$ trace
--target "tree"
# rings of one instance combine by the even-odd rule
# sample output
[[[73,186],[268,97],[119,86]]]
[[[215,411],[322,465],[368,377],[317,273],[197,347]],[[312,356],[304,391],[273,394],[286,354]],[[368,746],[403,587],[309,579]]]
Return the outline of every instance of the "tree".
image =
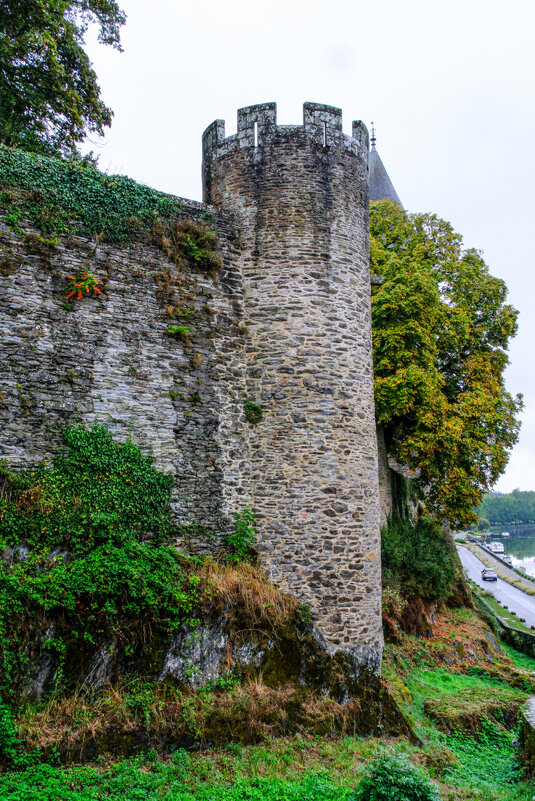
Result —
[[[99,25],[99,41],[120,50],[120,28],[127,19],[114,0],[3,0],[0,4],[0,140],[3,144],[43,154],[68,156],[76,152],[76,145],[90,132],[102,135],[103,129],[111,124],[112,112],[102,101],[96,75],[83,46],[85,33],[90,23]]]
[[[505,390],[503,377],[509,340],[516,332],[517,311],[506,303],[507,290],[504,281],[491,276],[479,251],[462,249],[462,239],[445,220],[429,214],[409,214],[395,204],[383,200],[370,207],[371,271],[384,277],[384,283],[372,291],[372,317],[377,421],[384,426],[387,447],[392,455],[415,471],[415,483],[430,512],[458,527],[478,519],[472,510],[480,502],[482,493],[490,489],[507,464],[509,450],[518,439],[521,396],[514,398]]]

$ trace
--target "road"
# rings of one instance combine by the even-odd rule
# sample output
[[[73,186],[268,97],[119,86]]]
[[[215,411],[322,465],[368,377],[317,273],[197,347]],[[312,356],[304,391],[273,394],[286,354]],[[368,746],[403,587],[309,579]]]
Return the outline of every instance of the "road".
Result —
[[[488,550],[484,549],[477,545],[475,545],[476,550],[480,550],[484,553],[485,557],[490,563],[490,565],[503,574],[511,579],[511,582],[521,583],[524,586],[520,588],[535,589],[535,584],[528,579],[524,578],[505,564],[491,554]]]
[[[495,581],[482,581],[481,572],[485,565],[466,548],[458,545],[457,548],[463,567],[466,571],[469,578],[481,587],[492,593],[501,604],[506,606],[520,618],[524,618],[528,626],[535,626],[535,597],[530,596],[499,578]]]

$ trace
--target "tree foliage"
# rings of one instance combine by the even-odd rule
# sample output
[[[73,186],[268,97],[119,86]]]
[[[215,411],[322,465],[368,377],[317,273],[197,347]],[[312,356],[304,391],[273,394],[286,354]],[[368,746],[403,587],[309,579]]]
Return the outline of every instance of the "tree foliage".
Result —
[[[432,214],[409,214],[395,204],[383,200],[371,206],[371,271],[384,277],[384,283],[373,290],[372,309],[376,408],[378,422],[384,426],[387,448],[395,457],[415,471],[415,479],[430,511],[454,525],[464,525],[476,519],[472,509],[480,502],[481,494],[492,486],[507,464],[509,450],[518,438],[521,397],[513,398],[505,389],[503,375],[507,363],[507,346],[517,327],[517,311],[506,302],[507,290],[504,281],[491,276],[479,250],[462,248],[462,240],[449,223]]]
[[[99,26],[99,42],[120,49],[120,28],[126,18],[114,0],[4,0],[0,5],[0,143],[44,154],[75,154],[77,143],[83,140],[87,131],[102,135],[103,129],[111,124],[112,112],[102,101],[96,75],[84,48],[84,35],[91,22]]]
[[[383,578],[383,586],[398,590],[406,597],[420,597],[427,601],[444,600],[450,596],[456,578],[455,565],[455,556],[451,539],[436,519],[423,517],[414,522],[409,519],[395,516],[388,520],[381,533],[381,551]]]
[[[535,524],[535,491],[522,491],[515,489],[512,493],[500,495],[488,494],[483,497],[481,504],[476,511],[480,519],[487,518],[491,524]]]

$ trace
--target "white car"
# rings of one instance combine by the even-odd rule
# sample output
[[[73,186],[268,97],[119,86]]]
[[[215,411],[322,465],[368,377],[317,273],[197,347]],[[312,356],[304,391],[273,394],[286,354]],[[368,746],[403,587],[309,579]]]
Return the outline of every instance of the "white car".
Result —
[[[484,568],[481,572],[481,574],[482,580],[497,581],[497,576],[496,571],[490,568]]]

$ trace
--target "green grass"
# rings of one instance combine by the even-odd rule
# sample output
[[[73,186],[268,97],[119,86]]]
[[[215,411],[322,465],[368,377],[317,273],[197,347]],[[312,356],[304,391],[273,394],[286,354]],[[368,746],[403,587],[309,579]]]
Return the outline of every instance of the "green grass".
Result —
[[[535,785],[522,783],[522,772],[517,765],[514,744],[516,733],[505,729],[494,721],[484,720],[476,739],[470,735],[459,731],[451,735],[439,731],[424,711],[426,699],[443,700],[445,708],[451,707],[452,715],[457,706],[467,699],[487,693],[489,699],[503,695],[505,700],[512,691],[502,678],[486,674],[484,670],[475,667],[467,673],[451,672],[445,669],[428,669],[412,670],[408,675],[406,685],[412,696],[412,703],[402,704],[404,712],[412,719],[417,733],[424,743],[429,764],[439,766],[430,772],[461,795],[451,797],[477,799],[483,801],[531,801],[535,793]],[[535,660],[524,656],[508,646],[503,647],[518,668],[535,670]]]
[[[477,790],[482,794],[482,798],[492,798],[497,791],[504,793],[499,798],[532,798],[533,789],[526,788],[524,795],[518,784],[521,774],[516,763],[513,741],[516,733],[502,730],[495,725],[489,723],[484,726],[477,740],[467,735],[459,734],[443,736],[437,740],[443,743],[454,754],[455,762],[445,771],[445,779],[459,786]]]
[[[412,671],[406,685],[412,697],[411,705],[405,705],[404,712],[420,726],[429,726],[424,711],[425,699],[432,698],[438,699],[447,694],[457,694],[470,689],[499,688],[506,688],[507,686],[504,680],[497,677],[491,677],[474,672],[466,674],[455,672],[450,672],[445,669],[424,669]]]
[[[506,654],[516,667],[522,670],[532,671],[535,672],[535,658],[523,654],[512,647],[506,644],[502,641],[500,641],[500,645]]]
[[[349,798],[351,788],[336,786],[324,775],[308,776],[299,781],[290,781],[273,778],[267,779],[238,779],[231,785],[200,784],[193,789],[186,785],[188,761],[187,755],[179,760],[163,763],[144,764],[137,760],[121,762],[102,772],[93,768],[77,768],[61,771],[45,765],[17,776],[0,778],[0,788],[4,801],[63,801],[67,798],[71,801],[93,801],[97,799],[140,801],[180,801],[240,801],[247,798],[253,801],[309,801],[313,798],[319,801],[342,801]]]

